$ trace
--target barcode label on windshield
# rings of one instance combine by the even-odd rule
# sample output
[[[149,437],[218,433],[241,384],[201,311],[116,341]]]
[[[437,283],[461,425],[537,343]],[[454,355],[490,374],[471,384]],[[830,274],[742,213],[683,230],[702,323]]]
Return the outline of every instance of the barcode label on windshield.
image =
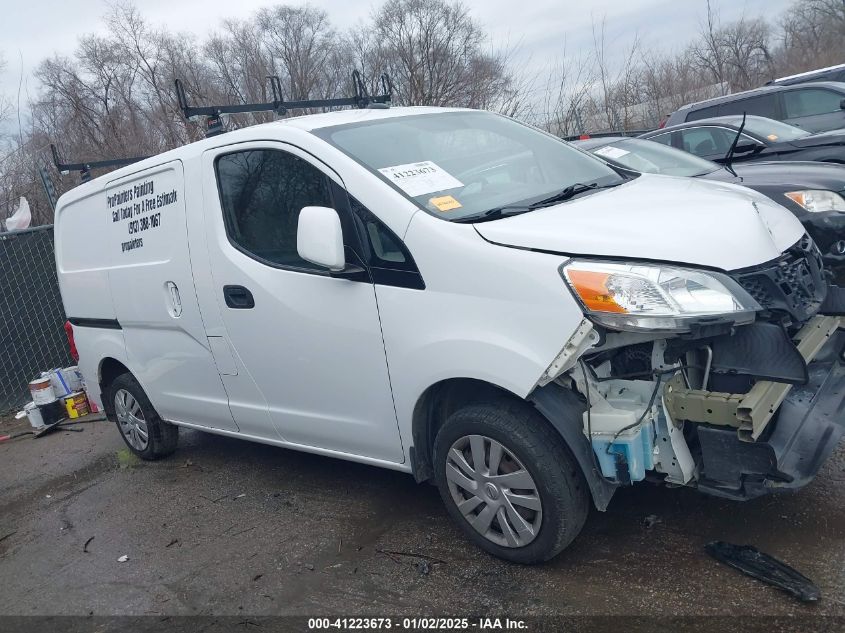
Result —
[[[429,194],[454,188],[463,187],[463,183],[431,161],[421,162],[394,166],[378,169],[382,174],[411,197]]]

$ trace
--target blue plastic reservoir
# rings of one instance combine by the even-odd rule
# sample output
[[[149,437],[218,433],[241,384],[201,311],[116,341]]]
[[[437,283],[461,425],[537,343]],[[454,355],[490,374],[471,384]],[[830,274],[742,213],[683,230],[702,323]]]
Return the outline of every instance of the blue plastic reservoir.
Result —
[[[603,476],[610,479],[617,479],[616,454],[621,455],[623,460],[627,463],[630,481],[642,481],[645,477],[645,472],[654,468],[654,434],[652,422],[645,422],[635,431],[627,432],[614,440],[612,435],[594,435],[592,442]]]

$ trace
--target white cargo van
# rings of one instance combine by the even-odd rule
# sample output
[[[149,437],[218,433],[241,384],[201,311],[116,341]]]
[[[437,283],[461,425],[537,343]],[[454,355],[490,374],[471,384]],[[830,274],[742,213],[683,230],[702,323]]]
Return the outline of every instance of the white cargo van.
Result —
[[[92,396],[115,422],[131,451],[148,460],[174,452],[180,426],[401,470],[436,483],[450,515],[476,544],[502,558],[525,563],[547,560],[565,548],[582,529],[591,504],[604,511],[617,488],[645,480],[694,487],[703,492],[738,500],[802,486],[813,478],[843,434],[842,290],[829,284],[817,249],[794,216],[762,195],[738,186],[651,175],[623,175],[587,153],[512,119],[481,111],[431,108],[337,110],[224,133],[119,169],[75,188],[61,198],[55,215],[56,258],[62,296]]]

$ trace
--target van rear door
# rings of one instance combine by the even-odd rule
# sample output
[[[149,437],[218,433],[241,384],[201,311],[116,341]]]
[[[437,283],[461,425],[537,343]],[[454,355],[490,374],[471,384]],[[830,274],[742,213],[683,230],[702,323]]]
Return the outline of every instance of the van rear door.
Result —
[[[228,399],[212,355],[199,310],[189,254],[185,208],[186,202],[182,161],[174,161],[108,182],[103,202],[107,210],[107,248],[110,261],[109,282],[117,319],[122,329],[131,370],[142,385],[158,413],[167,420],[192,423],[212,428],[238,431],[228,406]]]

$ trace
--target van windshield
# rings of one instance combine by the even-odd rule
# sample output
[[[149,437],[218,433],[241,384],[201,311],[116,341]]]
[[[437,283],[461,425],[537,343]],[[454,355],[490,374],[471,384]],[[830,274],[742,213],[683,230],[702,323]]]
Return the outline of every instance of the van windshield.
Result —
[[[336,147],[373,172],[429,213],[451,221],[472,219],[494,209],[528,206],[546,199],[573,185],[593,185],[598,188],[620,184],[625,179],[603,162],[550,135],[502,116],[478,111],[467,111],[405,116],[317,129],[312,132]],[[588,193],[596,189],[578,188],[577,193]]]

